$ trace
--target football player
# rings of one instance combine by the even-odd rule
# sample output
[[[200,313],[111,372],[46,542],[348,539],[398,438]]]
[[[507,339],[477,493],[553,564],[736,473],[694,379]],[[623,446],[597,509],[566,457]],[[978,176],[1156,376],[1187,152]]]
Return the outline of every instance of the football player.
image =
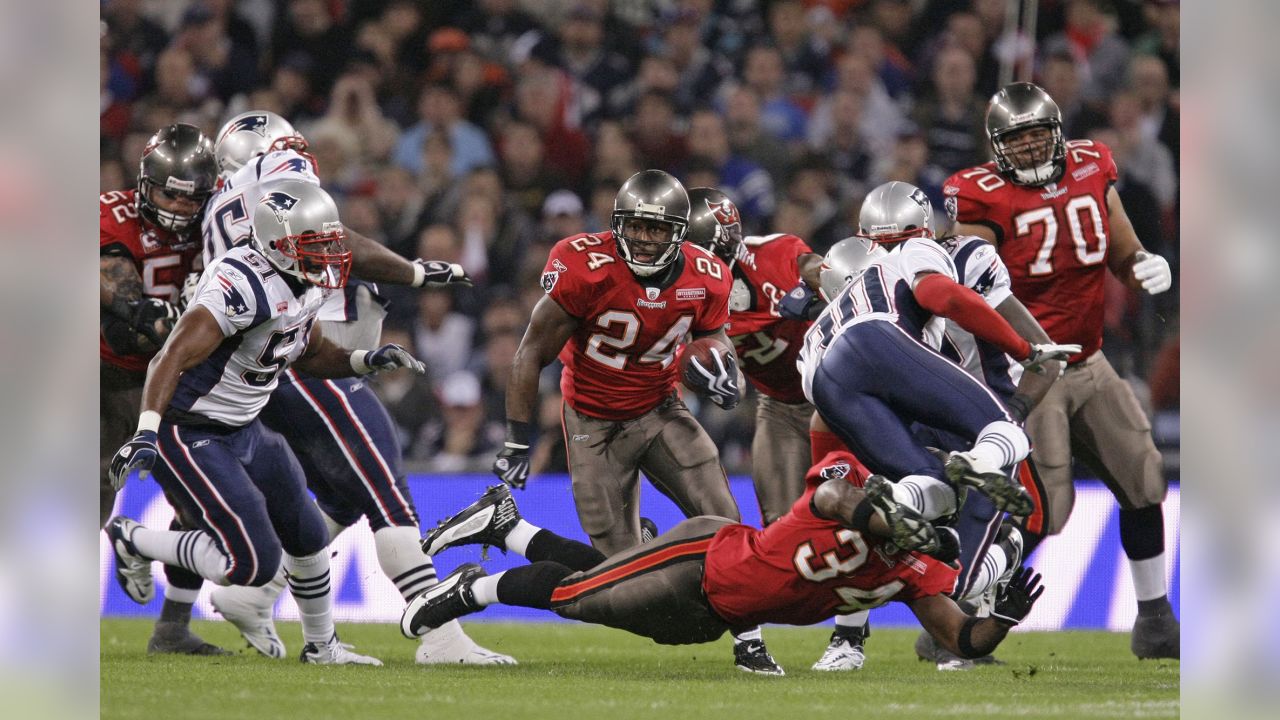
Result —
[[[283,435],[301,463],[309,488],[315,493],[331,539],[362,516],[368,518],[381,568],[407,601],[438,580],[433,564],[418,548],[419,518],[402,469],[399,439],[386,411],[364,377],[337,379],[310,376],[292,367],[284,371],[261,415],[264,426]],[[231,249],[250,240],[249,212],[283,183],[304,182],[319,187],[318,171],[304,139],[282,117],[266,111],[251,111],[229,119],[220,132],[215,149],[223,181],[204,220],[204,259],[210,265]],[[239,629],[250,645],[268,657],[281,658],[287,651],[273,624],[272,610],[287,581],[282,573],[265,585],[216,587],[210,596],[214,608]],[[344,347],[371,347],[379,342],[385,303],[372,283],[353,279],[328,297],[317,318],[327,338]],[[352,271],[363,278],[416,286],[470,283],[460,266],[434,261],[410,262],[344,227],[352,247]],[[514,659],[476,645],[455,622],[425,635],[415,654],[417,663],[511,664]]]
[[[616,627],[666,644],[709,643],[736,627],[766,622],[805,625],[821,622],[839,612],[878,607],[892,601],[906,602],[924,626],[957,655],[973,657],[991,652],[1012,628],[1026,617],[1042,591],[1038,574],[1026,567],[1014,572],[999,590],[990,616],[980,619],[964,613],[947,595],[956,581],[956,567],[921,551],[927,545],[939,546],[933,528],[921,515],[893,500],[889,482],[879,475],[865,479],[865,491],[849,481],[855,464],[848,452],[832,453],[807,472],[805,490],[787,513],[762,531],[724,518],[701,516],[687,519],[653,541],[608,558],[593,548],[542,529],[522,520],[508,489],[499,485],[423,539],[428,553],[463,544],[495,545],[526,557],[532,563],[488,577],[479,565],[465,563],[433,589],[412,600],[401,621],[401,631],[410,638],[435,625],[498,602],[550,610],[565,618]]]
[[[533,414],[540,371],[558,357],[564,365],[562,377],[564,435],[575,503],[581,523],[596,549],[610,557],[640,542],[639,475],[641,471],[689,517],[697,515],[740,517],[715,445],[678,396],[675,352],[686,336],[718,338],[724,347],[706,373],[688,372],[684,383],[722,408],[731,410],[739,401],[737,364],[725,331],[732,278],[727,264],[707,249],[685,242],[690,214],[689,196],[679,180],[660,170],[643,170],[626,181],[616,195],[609,232],[577,234],[560,240],[551,250],[541,281],[546,295],[534,306],[529,327],[517,351],[507,395],[507,435],[493,470],[508,486],[523,487],[528,477]],[[781,674],[756,629],[736,637],[735,660],[746,671]]]
[[[837,294],[808,331],[799,361],[805,392],[825,422],[869,470],[895,479],[894,496],[931,519],[956,512],[956,486],[971,486],[989,497],[998,509],[1021,515],[1033,509],[1027,491],[1002,471],[1027,456],[1030,442],[1000,401],[986,386],[938,353],[944,319],[949,319],[1033,368],[1079,349],[1073,346],[1029,343],[970,289],[958,283],[954,264],[948,253],[933,240],[931,205],[922,191],[908,183],[890,182],[871,190],[859,214],[859,235],[890,249]],[[944,464],[913,437],[908,424],[915,422],[957,434],[972,448],[951,453]]]
[[[199,222],[205,203],[215,187],[218,173],[212,144],[195,126],[180,123],[163,128],[150,138],[143,151],[136,189],[111,191],[100,195],[100,526],[105,526],[115,503],[116,491],[107,474],[115,450],[130,437],[138,414],[147,365],[168,336],[178,316],[179,289],[199,252]],[[166,567],[167,587],[159,621],[148,643],[148,652],[214,655],[227,652],[198,638],[189,628],[192,608],[202,584],[200,577],[178,567]]]
[[[148,370],[136,434],[113,456],[109,476],[119,488],[133,469],[154,474],[157,482],[199,529],[186,531],[152,530],[119,515],[106,526],[116,558],[116,576],[125,592],[138,601],[152,592],[151,561],[181,566],[220,585],[265,585],[284,567],[300,614],[305,644],[300,657],[305,663],[381,665],[377,659],[357,654],[339,642],[333,624],[328,550],[329,534],[320,511],[307,494],[302,468],[280,435],[265,429],[257,418],[283,374],[294,362],[314,377],[351,377],[405,366],[424,374],[426,367],[397,345],[349,351],[325,339],[315,320],[329,293],[344,287],[352,262],[335,202],[312,182],[282,181],[252,206],[252,242],[233,249],[204,271],[191,302]]]
[[[1119,175],[1109,147],[1091,140],[1066,140],[1059,109],[1049,94],[1029,82],[1004,86],[990,101],[985,124],[996,160],[955,173],[944,185],[947,214],[956,221],[955,234],[976,235],[995,245],[1010,273],[1012,289],[1050,336],[1082,346],[1069,358],[1065,376],[1026,419],[1026,428],[1035,445],[1034,458],[1048,496],[1042,531],[1028,533],[1028,553],[1040,538],[1061,531],[1075,502],[1070,460],[1077,456],[1111,489],[1120,504],[1120,535],[1135,583],[1139,611],[1131,637],[1131,649],[1138,658],[1179,657],[1179,625],[1168,600],[1162,503],[1167,491],[1160,455],[1151,437],[1150,424],[1127,382],[1117,375],[1101,351],[1106,271],[1132,288],[1156,295],[1172,287],[1169,262],[1143,249],[1114,186]]]
[[[729,300],[730,320],[727,332],[742,363],[742,370],[759,391],[752,448],[752,479],[765,526],[783,516],[804,490],[803,481],[805,470],[812,464],[809,427],[814,410],[804,397],[796,361],[810,322],[806,315],[813,292],[806,289],[819,284],[819,267],[823,260],[798,236],[784,233],[743,237],[740,212],[731,199],[715,188],[700,187],[689,190],[691,205],[688,241],[711,250],[729,266],[733,279]],[[851,615],[839,614],[827,650],[812,668],[821,671],[857,670],[864,663],[864,646],[868,631],[865,611]],[[801,310],[788,312],[793,287],[800,288]]]

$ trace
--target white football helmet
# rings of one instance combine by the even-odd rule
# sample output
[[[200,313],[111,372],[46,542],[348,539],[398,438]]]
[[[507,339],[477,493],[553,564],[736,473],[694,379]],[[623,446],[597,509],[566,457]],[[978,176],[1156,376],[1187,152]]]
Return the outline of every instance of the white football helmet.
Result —
[[[346,235],[335,203],[329,194],[317,185],[305,181],[290,180],[276,183],[253,210],[252,236],[260,250],[277,270],[305,282],[325,288],[340,288],[345,285],[352,263],[352,256],[345,243]]]
[[[899,181],[892,181],[878,186],[870,191],[864,200],[860,210],[858,236],[882,245],[895,246],[905,240],[920,237],[934,238],[932,205],[925,193],[914,185]]]
[[[854,236],[840,241],[832,246],[823,259],[819,269],[820,279],[819,295],[828,303],[848,284],[861,276],[872,263],[888,254],[886,250],[868,239]]]
[[[308,151],[307,141],[288,121],[273,112],[262,110],[256,110],[242,113],[230,119],[219,131],[215,149],[220,175],[224,178],[228,178],[254,158],[272,151],[291,149],[307,158],[316,167],[315,159]]]

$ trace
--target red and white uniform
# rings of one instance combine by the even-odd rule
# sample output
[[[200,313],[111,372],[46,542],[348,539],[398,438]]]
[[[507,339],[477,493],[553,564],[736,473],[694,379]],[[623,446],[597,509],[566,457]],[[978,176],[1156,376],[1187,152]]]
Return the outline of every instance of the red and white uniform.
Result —
[[[813,514],[810,504],[815,489],[828,479],[855,479],[857,462],[848,452],[839,451],[828,454],[806,475],[806,491],[785,515],[761,531],[742,524],[727,525],[717,533],[707,551],[703,588],[713,609],[732,626],[748,626],[767,622],[803,625],[818,623],[837,614],[878,607],[894,600],[905,602],[928,596],[952,592],[959,570],[929,556],[913,552],[888,552],[882,539],[863,537],[860,533]]]
[[[578,319],[580,324],[559,355],[564,368],[560,385],[566,404],[584,415],[610,420],[634,419],[654,408],[672,392],[678,379],[678,367],[672,358],[687,332],[707,333],[722,329],[728,320],[728,301],[731,278],[728,267],[708,251],[689,243],[683,243],[678,277],[668,287],[643,286],[619,255],[611,230],[600,233],[575,235],[561,240],[552,248],[542,278],[543,290],[569,314]]]
[[[746,237],[733,271],[734,276],[729,302],[730,316],[728,335],[734,344],[743,372],[762,393],[782,402],[795,404],[805,400],[796,363],[809,322],[781,318],[778,307],[785,294],[800,281],[798,257],[813,251],[800,237],[789,234]]]
[[[1102,143],[1088,140],[1067,141],[1066,168],[1058,182],[1036,187],[1017,185],[998,174],[992,162],[955,173],[944,185],[945,205],[952,220],[987,226],[996,233],[999,253],[1010,274],[1013,293],[1023,302],[1055,343],[1080,343],[1083,351],[1069,359],[1073,363],[1089,357],[1101,347],[1110,222],[1106,194],[1119,175],[1110,149]]]
[[[179,237],[167,231],[146,225],[139,217],[136,204],[136,189],[110,191],[100,195],[100,255],[115,255],[131,258],[142,280],[144,296],[177,302],[183,282],[200,250],[198,229],[193,229],[188,237]],[[102,361],[125,370],[145,371],[154,352],[125,355],[119,355],[112,351],[100,333],[100,356]]]

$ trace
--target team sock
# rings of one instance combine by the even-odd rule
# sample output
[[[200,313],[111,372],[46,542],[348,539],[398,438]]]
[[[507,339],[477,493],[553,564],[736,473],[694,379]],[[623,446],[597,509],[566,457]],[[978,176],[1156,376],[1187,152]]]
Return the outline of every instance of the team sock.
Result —
[[[489,588],[484,589],[485,597],[509,605],[546,609],[550,609],[552,595],[556,588],[563,580],[575,571],[569,567],[553,561],[539,561],[528,565],[517,567],[489,577],[478,579],[477,584],[484,580],[493,580],[493,595],[489,594]],[[477,602],[481,602],[480,595],[476,594]],[[473,585],[473,593],[477,592]]]
[[[892,484],[893,499],[900,504],[912,508],[929,520],[952,514],[956,511],[956,493],[953,487],[939,479],[923,475],[908,475],[898,482]]]
[[[165,530],[153,530],[139,525],[134,531],[131,538],[134,545],[143,556],[167,564],[180,566],[214,582],[226,584],[225,576],[229,566],[228,558],[205,532],[199,530],[180,532]]]
[[[996,544],[992,544],[978,565],[968,592],[964,597],[967,600],[977,600],[996,582],[1008,567],[1009,558],[1003,548]]]
[[[332,595],[330,589],[330,566],[327,548],[311,555],[300,557],[285,554],[284,563],[291,592],[298,608],[305,642],[321,644],[329,642],[335,633],[332,617]]]
[[[586,544],[559,536],[547,530],[540,530],[530,539],[524,556],[531,562],[550,561],[566,566],[575,571],[589,570],[604,561],[606,557],[602,552]]]
[[[759,626],[755,626],[746,630],[739,632],[733,634],[735,644],[754,640],[759,641],[763,641],[761,630]]]
[[[835,615],[835,624],[837,631],[843,628],[860,628],[868,624],[869,618],[869,611],[863,610],[852,613],[839,615]]]
[[[541,529],[524,520],[520,519],[505,538],[504,542],[508,550],[524,557],[528,557],[528,549],[531,542]]]
[[[1164,523],[1162,503],[1136,509],[1120,509],[1120,532],[1122,545],[1129,560],[1136,597],[1142,610],[1144,601],[1155,601],[1167,596],[1167,583],[1164,553]]]
[[[414,527],[384,527],[374,533],[375,547],[380,566],[384,573],[393,583],[407,602],[437,582],[437,574],[432,561],[421,549],[419,530]]]
[[[1024,459],[1030,451],[1029,438],[1017,425],[1007,421],[994,421],[981,430],[975,443],[969,454],[977,460],[989,466],[1003,468],[1011,465]]]

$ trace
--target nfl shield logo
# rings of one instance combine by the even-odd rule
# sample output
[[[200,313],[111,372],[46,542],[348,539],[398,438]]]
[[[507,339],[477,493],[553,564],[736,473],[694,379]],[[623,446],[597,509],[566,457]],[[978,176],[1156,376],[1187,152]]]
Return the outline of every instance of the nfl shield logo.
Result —
[[[660,293],[660,289],[651,287],[647,287],[646,290],[646,296],[649,301],[655,301],[658,297]]]

